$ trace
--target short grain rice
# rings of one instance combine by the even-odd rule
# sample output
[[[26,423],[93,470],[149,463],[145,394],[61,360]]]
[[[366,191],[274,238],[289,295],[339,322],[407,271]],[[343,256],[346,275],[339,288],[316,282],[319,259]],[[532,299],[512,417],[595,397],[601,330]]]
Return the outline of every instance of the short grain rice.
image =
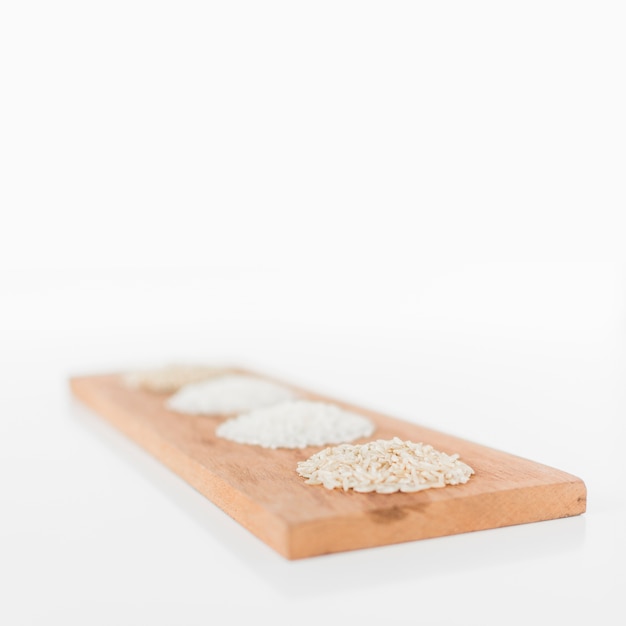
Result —
[[[353,441],[358,438],[370,436],[374,431],[374,424],[366,417],[343,409],[331,403],[303,400],[295,400],[242,414],[223,423],[216,429],[216,434],[220,437],[244,444],[258,445],[267,448],[301,448]]]

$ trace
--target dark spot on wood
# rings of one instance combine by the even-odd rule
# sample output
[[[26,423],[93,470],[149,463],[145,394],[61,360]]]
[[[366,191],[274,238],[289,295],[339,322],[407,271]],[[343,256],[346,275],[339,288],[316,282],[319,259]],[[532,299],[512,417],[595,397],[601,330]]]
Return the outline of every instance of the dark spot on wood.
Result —
[[[398,507],[393,507],[388,509],[381,509],[375,510],[369,513],[373,521],[380,524],[395,522],[404,519],[407,515],[407,511]]]

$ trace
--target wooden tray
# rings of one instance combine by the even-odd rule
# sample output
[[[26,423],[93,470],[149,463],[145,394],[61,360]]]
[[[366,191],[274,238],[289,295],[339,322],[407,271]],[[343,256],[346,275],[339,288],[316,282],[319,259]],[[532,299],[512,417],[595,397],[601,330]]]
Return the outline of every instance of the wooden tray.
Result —
[[[449,454],[456,453],[476,471],[468,483],[414,493],[366,494],[307,485],[296,471],[296,464],[322,448],[312,447],[301,450],[270,449],[231,442],[215,436],[216,426],[230,416],[192,416],[175,413],[164,407],[167,395],[127,388],[120,373],[70,378],[70,387],[75,396],[130,437],[261,540],[289,560],[307,557],[583,514],[586,508],[586,487],[581,479],[554,468],[308,391],[280,380],[240,369],[233,371],[255,375],[288,386],[307,399],[331,402],[368,416],[378,427],[371,439],[389,439],[395,436],[405,440],[428,443]]]

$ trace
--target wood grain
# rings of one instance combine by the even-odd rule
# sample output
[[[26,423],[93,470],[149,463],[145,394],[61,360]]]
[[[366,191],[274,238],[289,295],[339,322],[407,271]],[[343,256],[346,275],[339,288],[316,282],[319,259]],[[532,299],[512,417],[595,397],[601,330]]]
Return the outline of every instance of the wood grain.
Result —
[[[395,436],[416,442],[424,442],[450,454],[456,453],[476,471],[467,484],[413,493],[362,494],[309,485],[296,473],[296,464],[322,448],[314,447],[297,450],[274,450],[231,442],[215,436],[215,428],[231,415],[193,416],[176,413],[165,408],[167,395],[127,388],[120,373],[71,377],[71,392],[86,405],[115,426],[176,473],[252,533],[287,559],[296,559],[474,531],[578,515],[586,511],[586,486],[580,478],[554,468],[303,389],[284,381],[239,369],[233,371],[255,375],[289,386],[306,399],[327,401],[368,416],[378,427],[371,439],[389,439]]]

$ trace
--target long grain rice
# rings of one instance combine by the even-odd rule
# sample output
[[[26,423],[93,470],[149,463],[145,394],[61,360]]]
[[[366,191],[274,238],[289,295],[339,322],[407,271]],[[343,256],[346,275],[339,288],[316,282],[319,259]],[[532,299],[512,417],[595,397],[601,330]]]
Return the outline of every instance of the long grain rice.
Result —
[[[184,386],[168,399],[167,407],[177,412],[198,415],[227,414],[238,413],[268,406],[296,398],[296,393],[289,388],[265,379],[250,375],[230,374],[202,381]]]
[[[307,479],[306,483],[312,485],[322,485],[328,489],[340,489],[366,493],[374,492],[387,494],[397,492],[416,492],[426,489],[466,483],[474,472],[470,466],[460,461],[458,454],[449,455],[434,449],[431,445],[400,440],[397,436],[390,440],[378,440],[359,445],[345,444],[326,448],[297,464],[297,473]]]

